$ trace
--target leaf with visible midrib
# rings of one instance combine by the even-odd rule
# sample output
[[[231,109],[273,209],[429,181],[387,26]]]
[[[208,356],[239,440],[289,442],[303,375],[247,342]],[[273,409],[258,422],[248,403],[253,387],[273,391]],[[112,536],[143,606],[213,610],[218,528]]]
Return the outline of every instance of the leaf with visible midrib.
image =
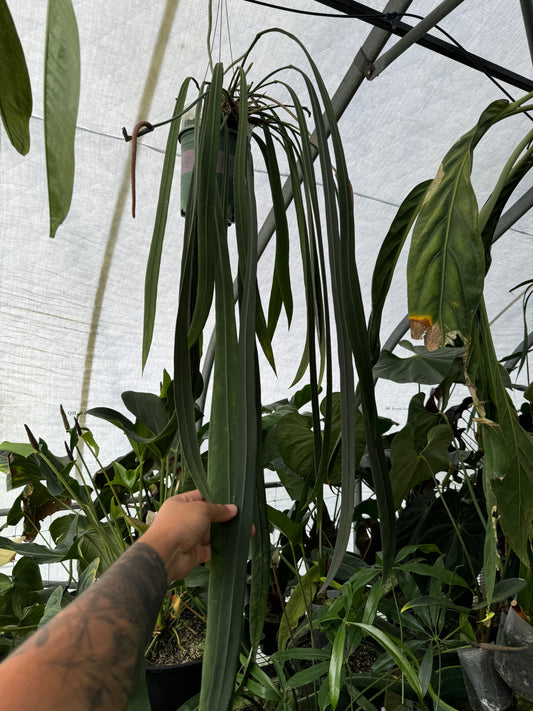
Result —
[[[59,226],[64,220],[70,208],[74,181],[74,145],[80,86],[80,55],[78,30],[75,15],[70,0],[49,0],[47,26],[45,58],[44,105],[45,142],[50,218],[50,237],[54,236]]]
[[[0,0],[0,65],[3,69],[0,73],[0,114],[8,137],[15,149],[23,155],[28,153],[30,145],[29,122],[32,110],[32,92],[23,50],[11,15],[5,0]]]
[[[508,113],[507,101],[495,101],[483,112],[477,125],[456,142],[446,155],[432,184],[429,188],[414,229],[408,261],[408,309],[413,338],[420,338],[430,329],[426,336],[426,346],[432,351],[445,343],[447,334],[458,330],[465,340],[469,339],[474,314],[479,304],[483,289],[485,266],[484,249],[480,233],[478,205],[470,179],[473,150],[488,128]]]

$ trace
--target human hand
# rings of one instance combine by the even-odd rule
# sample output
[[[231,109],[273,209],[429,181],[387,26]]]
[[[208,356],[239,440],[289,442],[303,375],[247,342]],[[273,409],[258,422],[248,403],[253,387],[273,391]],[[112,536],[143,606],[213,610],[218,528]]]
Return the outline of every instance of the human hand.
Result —
[[[211,557],[210,532],[210,523],[223,523],[232,519],[237,513],[237,507],[232,504],[223,505],[207,503],[198,490],[173,496],[165,501],[156,515],[150,527],[143,535],[140,540],[154,548],[164,562],[169,581],[184,579],[196,565],[209,561]]]

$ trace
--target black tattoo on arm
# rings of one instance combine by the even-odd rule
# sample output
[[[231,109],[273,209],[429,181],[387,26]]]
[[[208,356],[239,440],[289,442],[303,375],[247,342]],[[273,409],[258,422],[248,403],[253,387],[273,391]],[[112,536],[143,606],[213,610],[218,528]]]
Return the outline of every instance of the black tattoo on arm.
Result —
[[[163,561],[151,546],[139,541],[130,549],[90,588],[74,603],[32,637],[27,644],[43,651],[43,663],[51,674],[57,677],[57,683],[71,687],[80,703],[76,708],[90,711],[110,708],[118,711],[125,708],[133,685],[137,668],[153,629],[158,612],[167,587],[167,577]]]

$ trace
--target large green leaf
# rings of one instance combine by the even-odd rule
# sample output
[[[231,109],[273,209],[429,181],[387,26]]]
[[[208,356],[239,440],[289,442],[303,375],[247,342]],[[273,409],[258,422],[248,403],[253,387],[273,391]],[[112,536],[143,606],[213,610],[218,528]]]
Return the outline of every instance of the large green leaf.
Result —
[[[50,237],[54,236],[59,226],[64,220],[70,208],[74,181],[74,145],[80,86],[80,55],[78,29],[71,0],[48,0],[48,11],[45,56],[44,107],[45,143],[50,214]]]
[[[408,420],[406,426],[393,437],[391,448],[391,471],[390,475],[394,497],[395,506],[398,507],[402,500],[414,485],[426,479],[431,479],[434,474],[448,469],[449,456],[448,448],[453,436],[453,432],[442,415],[428,412],[424,407],[424,393],[417,393],[410,402]]]
[[[30,145],[29,122],[32,110],[32,92],[23,50],[11,15],[6,0],[0,0],[0,65],[3,69],[0,73],[0,114],[8,137],[15,149],[23,155],[28,153]]]
[[[332,650],[328,674],[329,682],[329,693],[332,709],[336,709],[339,700],[340,692],[342,667],[344,663],[345,648],[346,628],[345,624],[341,624],[336,633]]]
[[[75,542],[77,537],[78,523],[77,517],[74,517],[66,535],[54,550],[44,545],[33,543],[18,543],[7,538],[0,537],[0,548],[11,550],[33,559],[36,563],[41,564],[59,562],[70,557],[78,557],[72,554],[72,547]]]
[[[472,158],[474,148],[489,127],[509,113],[508,102],[501,100],[493,103],[484,111],[475,127],[456,142],[446,155],[431,186],[428,190],[414,228],[408,262],[408,308],[413,338],[421,338],[424,334],[427,350],[435,350],[458,331],[466,342],[470,339],[473,318],[482,294],[485,270],[485,259],[478,218],[478,205],[471,182]]]
[[[64,589],[62,585],[55,588],[47,601],[43,615],[39,623],[39,628],[42,627],[57,614],[61,611]]]
[[[440,496],[436,496],[434,490],[426,490],[411,499],[406,507],[400,512],[398,524],[398,546],[404,546],[423,542],[436,544],[444,557],[444,563],[449,570],[455,571],[468,581],[473,589],[476,585],[476,580],[483,566],[483,551],[485,536],[485,523],[480,518],[471,500],[464,496],[462,492],[449,489],[442,492]]]
[[[277,441],[280,453],[286,465],[293,471],[305,479],[313,473],[315,466],[314,436],[312,430],[312,424],[309,417],[296,412],[288,414],[279,421],[277,428]]]
[[[167,426],[169,421],[169,416],[166,409],[164,399],[152,393],[148,393],[131,391],[124,391],[121,396],[125,405],[134,416],[155,435],[161,434]]]
[[[437,473],[448,470],[449,464],[449,456],[448,449],[453,438],[453,432],[447,424],[440,424],[429,431],[427,439],[427,443],[422,449],[418,449],[415,445],[414,435],[410,427],[406,427],[394,437],[391,447],[391,480],[395,506],[398,507],[409,491],[418,483],[432,478]]]
[[[439,385],[449,373],[456,359],[461,359],[467,350],[463,348],[439,348],[438,350],[428,352],[423,346],[412,346],[407,340],[399,343],[415,354],[407,358],[401,358],[389,351],[382,350],[374,369],[374,374],[378,377],[400,383],[417,383],[429,385]]]

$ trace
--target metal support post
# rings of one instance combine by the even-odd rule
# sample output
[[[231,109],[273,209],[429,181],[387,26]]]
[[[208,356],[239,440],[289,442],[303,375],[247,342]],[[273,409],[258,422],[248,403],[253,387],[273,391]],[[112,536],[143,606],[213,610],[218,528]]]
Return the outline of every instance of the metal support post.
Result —
[[[387,52],[380,56],[375,63],[372,71],[367,78],[371,80],[377,76],[406,50],[414,44],[440,21],[455,9],[464,0],[444,0],[439,6],[432,11],[397,42]]]

